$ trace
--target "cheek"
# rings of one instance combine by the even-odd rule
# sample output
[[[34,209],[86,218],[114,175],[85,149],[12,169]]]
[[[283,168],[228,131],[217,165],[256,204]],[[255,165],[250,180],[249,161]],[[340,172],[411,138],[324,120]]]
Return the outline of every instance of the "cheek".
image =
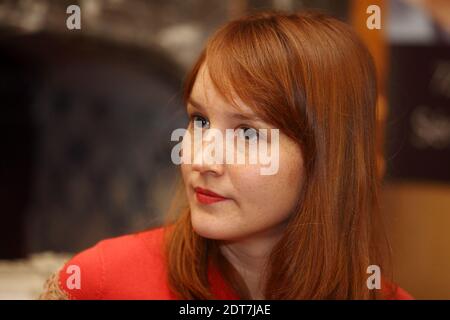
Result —
[[[260,166],[243,166],[234,168],[230,173],[232,176],[233,184],[239,195],[242,200],[240,206],[243,211],[256,212],[261,215],[279,215],[284,216],[290,213],[297,201],[302,187],[303,177],[303,162],[302,155],[299,149],[291,145],[287,145],[289,146],[280,148],[280,158],[279,169],[277,173],[273,175],[261,175]]]
[[[182,164],[180,165],[181,175],[183,180],[185,184],[189,181],[188,180],[190,173],[192,169],[191,170],[191,165],[187,164]]]
[[[290,141],[280,152],[280,172],[285,182],[285,189],[292,191],[293,193],[297,192],[299,194],[303,186],[304,176],[304,163],[303,154],[299,146]]]
[[[295,205],[296,205],[300,196],[303,187],[304,175],[304,163],[303,154],[300,147],[289,139],[280,150],[280,178],[283,182],[278,184],[282,200],[283,200],[291,211]]]
[[[242,165],[238,165],[229,171],[230,177],[233,182],[233,186],[240,199],[242,199],[242,205],[256,204],[261,201],[268,190],[264,184],[265,183],[271,183],[267,179],[268,176],[261,176],[259,166]]]

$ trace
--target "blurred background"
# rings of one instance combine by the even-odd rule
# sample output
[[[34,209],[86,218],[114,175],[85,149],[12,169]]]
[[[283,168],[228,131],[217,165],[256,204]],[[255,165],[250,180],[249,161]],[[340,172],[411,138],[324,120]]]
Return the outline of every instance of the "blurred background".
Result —
[[[187,118],[180,99],[183,78],[210,34],[226,21],[256,10],[271,9],[294,11],[310,8],[322,10],[351,24],[367,44],[376,61],[380,88],[378,142],[380,173],[384,178],[382,210],[388,222],[389,234],[392,242],[396,281],[417,299],[450,299],[450,1],[446,0],[227,0],[83,0],[0,0],[0,137],[1,141],[0,174],[0,299],[34,299],[41,292],[44,279],[74,253],[90,247],[100,240],[160,225],[174,190],[177,168],[170,159],[172,129],[186,126]],[[69,30],[66,25],[68,7],[75,4],[81,8],[81,29]],[[366,22],[374,12],[367,9],[371,4],[380,7],[381,29],[371,29]]]

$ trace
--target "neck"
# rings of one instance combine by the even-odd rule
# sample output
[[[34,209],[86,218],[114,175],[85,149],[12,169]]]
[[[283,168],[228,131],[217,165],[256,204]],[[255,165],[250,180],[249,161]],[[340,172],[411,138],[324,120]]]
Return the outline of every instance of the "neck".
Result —
[[[284,230],[285,226],[284,224],[274,229],[273,229],[241,239],[236,240],[222,241],[219,247],[221,252],[224,256],[234,267],[239,273],[241,275],[250,291],[253,299],[263,299],[263,287],[264,281],[263,277],[264,269],[268,261],[269,256],[274,246],[280,239]]]

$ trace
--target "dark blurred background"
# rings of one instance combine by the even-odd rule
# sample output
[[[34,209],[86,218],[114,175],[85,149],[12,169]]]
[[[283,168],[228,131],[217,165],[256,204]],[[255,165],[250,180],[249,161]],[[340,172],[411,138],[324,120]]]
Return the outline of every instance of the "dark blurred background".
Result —
[[[176,128],[185,127],[187,120],[181,100],[182,81],[208,37],[219,26],[228,20],[253,11],[268,9],[291,11],[313,8],[327,12],[351,24],[367,44],[375,58],[379,80],[379,148],[380,175],[384,176],[383,205],[393,243],[395,271],[399,283],[417,298],[450,298],[450,151],[450,0],[340,0],[231,0],[227,1],[187,0],[87,0],[83,1],[47,0],[2,0],[0,4],[0,137],[1,141],[0,192],[0,260],[0,298],[28,298],[26,286],[16,285],[22,279],[27,279],[24,271],[15,278],[16,262],[27,263],[44,251],[53,254],[78,252],[103,239],[159,225],[173,195],[177,168],[170,160],[170,133]],[[81,8],[81,30],[70,30],[66,27],[67,7],[74,4]],[[381,8],[381,30],[367,28],[368,6],[376,4]]]
[[[172,189],[175,169],[170,160],[170,134],[174,128],[186,127],[185,116],[180,100],[183,77],[199,53],[206,39],[216,28],[227,20],[251,10],[273,8],[276,4],[296,10],[307,6],[308,2],[283,1],[117,1],[36,1],[0,1],[0,47],[1,99],[3,107],[1,136],[4,141],[2,153],[1,208],[2,213],[0,258],[20,258],[30,253],[48,250],[74,252],[81,250],[101,239],[157,225],[167,206]],[[74,3],[81,8],[81,30],[68,30],[66,8]],[[339,5],[334,1],[317,1],[318,5],[346,18],[346,1]]]

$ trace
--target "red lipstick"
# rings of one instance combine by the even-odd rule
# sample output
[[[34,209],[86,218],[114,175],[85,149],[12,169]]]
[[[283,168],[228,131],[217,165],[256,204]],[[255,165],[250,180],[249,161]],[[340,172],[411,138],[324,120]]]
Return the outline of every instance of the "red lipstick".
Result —
[[[210,204],[221,201],[227,200],[229,198],[226,198],[209,190],[196,187],[194,189],[196,193],[196,197],[199,202],[203,204]]]

